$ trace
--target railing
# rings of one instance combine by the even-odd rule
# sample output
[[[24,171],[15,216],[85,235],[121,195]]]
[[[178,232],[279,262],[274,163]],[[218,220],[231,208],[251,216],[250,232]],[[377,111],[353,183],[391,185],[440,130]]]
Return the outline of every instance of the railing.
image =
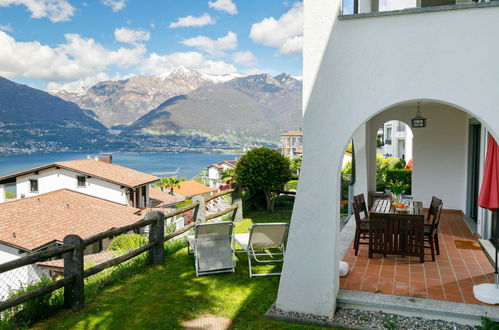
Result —
[[[394,0],[383,1],[377,0],[370,1],[360,0],[342,0],[342,15],[360,14],[384,12],[397,11],[432,10],[443,10],[438,8],[452,9],[476,7],[480,7],[487,6],[489,2],[494,3],[494,0],[416,0],[412,3],[404,1]]]
[[[84,239],[76,235],[69,235],[64,238],[62,245],[16,259],[0,265],[0,274],[54,258],[63,255],[64,277],[55,281],[31,291],[27,292],[0,302],[0,312],[40,296],[64,287],[64,306],[77,310],[84,306],[84,292],[85,288],[84,279],[131,259],[143,253],[148,251],[148,265],[162,265],[164,260],[164,243],[176,237],[185,233],[198,224],[232,213],[232,221],[242,221],[242,211],[241,188],[226,190],[220,193],[207,197],[197,196],[193,198],[193,203],[187,206],[165,214],[166,213],[156,211],[148,213],[145,218],[137,223],[106,231]],[[120,256],[111,259],[84,270],[84,251],[86,247],[106,239],[110,239],[123,234],[138,230],[149,225],[149,242]],[[171,218],[184,213],[194,209],[193,222],[172,233],[165,235],[165,219]],[[232,198],[232,206],[222,211],[206,216],[206,204],[216,198],[222,197],[230,194]]]

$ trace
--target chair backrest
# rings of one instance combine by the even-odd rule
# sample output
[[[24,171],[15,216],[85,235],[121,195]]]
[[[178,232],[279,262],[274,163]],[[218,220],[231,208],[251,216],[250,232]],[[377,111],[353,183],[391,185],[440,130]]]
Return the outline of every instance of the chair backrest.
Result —
[[[368,216],[368,212],[367,207],[365,201],[364,194],[360,194],[353,197],[353,206],[354,214],[357,226],[360,228],[360,223],[362,218],[361,213],[364,212],[364,216],[362,217],[366,217]]]
[[[197,224],[194,229],[194,235],[196,239],[200,238],[207,239],[224,238],[222,237],[232,236],[234,224],[230,221],[224,221],[222,222],[217,222]]]
[[[289,227],[289,223],[262,223],[260,224],[253,224],[250,230],[249,245],[256,249],[277,248],[281,247],[284,243],[287,237]]]
[[[439,223],[442,210],[443,206],[443,201],[437,197],[433,196],[432,199],[428,213],[426,221],[427,223],[431,223],[431,229],[433,230],[438,228]]]

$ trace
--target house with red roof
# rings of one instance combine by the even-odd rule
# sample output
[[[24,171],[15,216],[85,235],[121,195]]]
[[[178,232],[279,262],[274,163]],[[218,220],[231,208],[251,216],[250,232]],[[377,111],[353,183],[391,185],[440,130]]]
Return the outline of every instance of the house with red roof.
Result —
[[[230,160],[224,161],[218,163],[212,164],[206,168],[205,174],[204,178],[210,188],[217,189],[224,183],[220,176],[221,172],[227,169],[235,169],[236,164],[236,160]]]
[[[80,160],[64,161],[52,163],[5,176],[0,177],[0,203],[5,202],[5,189],[10,186],[15,187],[17,199],[26,198],[62,189],[66,189],[101,198],[121,204],[144,209],[149,203],[149,186],[160,178],[112,163],[112,155],[100,155],[99,157]]]

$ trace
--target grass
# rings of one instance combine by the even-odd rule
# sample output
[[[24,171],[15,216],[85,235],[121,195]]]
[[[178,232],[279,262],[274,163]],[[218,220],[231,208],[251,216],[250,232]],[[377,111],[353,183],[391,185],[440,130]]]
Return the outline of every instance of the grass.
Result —
[[[276,299],[279,280],[276,276],[254,278],[250,279],[248,275],[247,256],[243,253],[236,253],[237,265],[235,273],[210,275],[197,278],[195,274],[193,257],[185,248],[166,258],[163,266],[145,267],[143,271],[104,289],[87,301],[84,309],[79,311],[63,310],[49,319],[35,324],[35,328],[44,329],[87,329],[156,328],[166,328],[171,329],[182,328],[182,322],[206,315],[221,316],[232,320],[234,329],[321,329],[322,327],[271,321],[264,318],[264,314]],[[268,222],[289,221],[290,210],[277,210],[272,214],[261,212],[250,212],[243,222],[237,223],[236,232],[247,232],[247,228],[258,222]],[[259,271],[270,271],[273,266],[262,266]]]

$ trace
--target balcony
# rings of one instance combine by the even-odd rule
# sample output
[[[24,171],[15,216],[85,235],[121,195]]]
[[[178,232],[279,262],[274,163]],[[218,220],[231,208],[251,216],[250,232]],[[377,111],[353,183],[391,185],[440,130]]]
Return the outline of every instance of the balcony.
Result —
[[[345,19],[357,17],[364,17],[381,16],[403,14],[453,10],[477,8],[490,7],[499,6],[499,1],[495,0],[415,0],[411,2],[403,2],[395,0],[382,1],[376,0],[343,0],[340,18]]]

